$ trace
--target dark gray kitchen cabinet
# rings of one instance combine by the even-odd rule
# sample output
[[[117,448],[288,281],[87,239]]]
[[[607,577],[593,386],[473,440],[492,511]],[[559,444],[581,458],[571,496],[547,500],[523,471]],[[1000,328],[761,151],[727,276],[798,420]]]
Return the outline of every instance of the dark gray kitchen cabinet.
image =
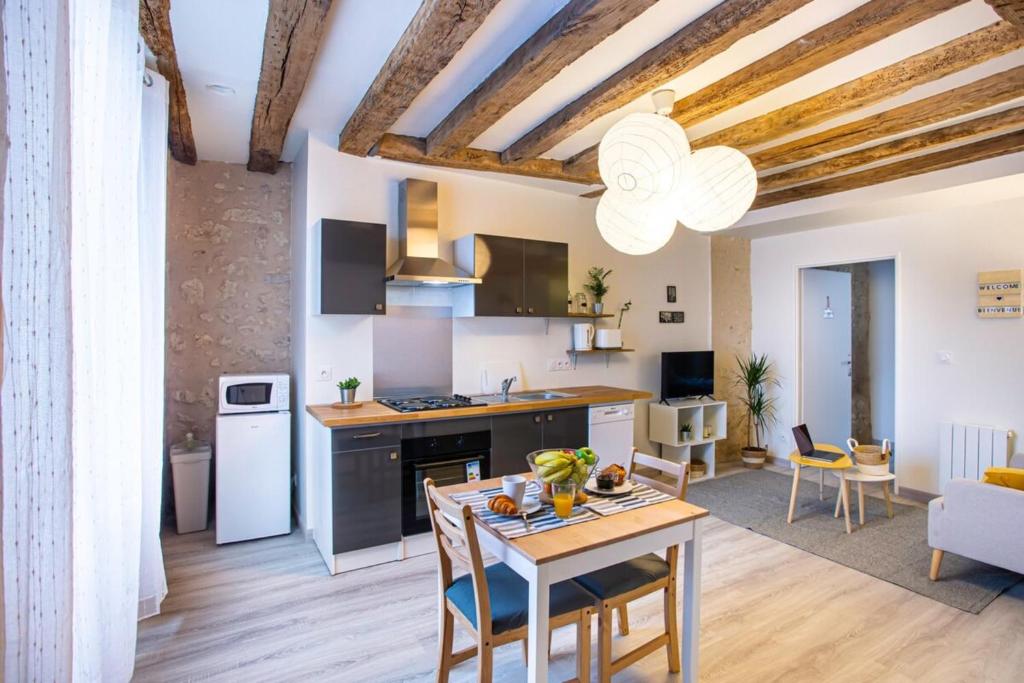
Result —
[[[491,436],[491,477],[497,477],[509,474],[518,474],[530,470],[524,458],[530,452],[544,448],[577,448],[588,443],[588,408],[581,407],[496,416],[492,417]]]
[[[386,257],[386,226],[382,224],[322,218],[319,224],[320,256],[319,267],[319,314],[372,314],[383,315],[386,311],[385,279]]]
[[[578,448],[588,444],[589,433],[588,414],[588,408],[584,407],[545,411],[543,415],[543,429],[542,448]]]
[[[529,453],[542,448],[543,417],[541,413],[518,413],[493,417],[491,427],[491,457],[490,468],[492,477],[498,477],[510,474],[520,474],[529,470],[525,457]]]
[[[568,285],[568,245],[564,243],[477,234],[463,237],[455,243],[455,260],[457,266],[482,279],[481,284],[456,289],[453,304],[455,316],[565,316]]]
[[[349,451],[332,452],[332,505],[333,553],[336,554],[380,545],[401,540],[401,464],[400,445]]]
[[[535,240],[524,240],[524,246],[525,302],[527,316],[564,316],[567,312],[566,300],[568,288],[568,244]]]

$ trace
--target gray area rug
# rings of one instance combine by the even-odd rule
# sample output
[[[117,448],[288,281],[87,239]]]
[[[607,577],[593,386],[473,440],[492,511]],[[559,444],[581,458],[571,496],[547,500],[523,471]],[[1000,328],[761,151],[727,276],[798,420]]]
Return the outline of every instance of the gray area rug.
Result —
[[[948,553],[943,560],[939,582],[928,580],[931,552],[927,542],[927,511],[913,506],[894,504],[894,519],[887,519],[884,500],[865,496],[865,526],[857,527],[856,488],[851,486],[852,534],[846,535],[841,513],[839,520],[833,517],[837,488],[828,484],[831,475],[826,475],[825,500],[819,502],[817,480],[801,482],[793,524],[785,523],[793,477],[765,470],[754,470],[690,484],[686,500],[707,509],[713,516],[899,586],[961,610],[978,614],[1001,593],[1024,579],[1021,575]]]

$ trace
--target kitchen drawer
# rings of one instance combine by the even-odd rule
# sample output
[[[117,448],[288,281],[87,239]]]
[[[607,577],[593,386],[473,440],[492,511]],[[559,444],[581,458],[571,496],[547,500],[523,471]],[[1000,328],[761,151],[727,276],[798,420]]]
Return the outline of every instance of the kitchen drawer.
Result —
[[[402,425],[395,425],[379,426],[369,425],[364,427],[355,428],[337,429],[332,430],[332,452],[358,450],[373,448],[399,445],[402,437]]]

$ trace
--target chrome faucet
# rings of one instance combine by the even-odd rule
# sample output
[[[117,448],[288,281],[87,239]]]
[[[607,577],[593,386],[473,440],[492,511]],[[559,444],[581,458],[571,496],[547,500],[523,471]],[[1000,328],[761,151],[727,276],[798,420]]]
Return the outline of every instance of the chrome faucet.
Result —
[[[501,396],[502,402],[508,402],[509,398],[509,391],[512,384],[516,381],[516,377],[513,376],[502,380],[501,383]]]

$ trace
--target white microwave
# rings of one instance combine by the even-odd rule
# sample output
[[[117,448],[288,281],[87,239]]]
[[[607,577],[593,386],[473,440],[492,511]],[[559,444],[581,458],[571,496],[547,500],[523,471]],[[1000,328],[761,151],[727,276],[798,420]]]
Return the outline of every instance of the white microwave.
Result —
[[[242,374],[240,375],[222,375],[219,379],[218,413],[223,414],[261,412],[276,412],[289,410],[289,388],[290,379],[287,374]]]

